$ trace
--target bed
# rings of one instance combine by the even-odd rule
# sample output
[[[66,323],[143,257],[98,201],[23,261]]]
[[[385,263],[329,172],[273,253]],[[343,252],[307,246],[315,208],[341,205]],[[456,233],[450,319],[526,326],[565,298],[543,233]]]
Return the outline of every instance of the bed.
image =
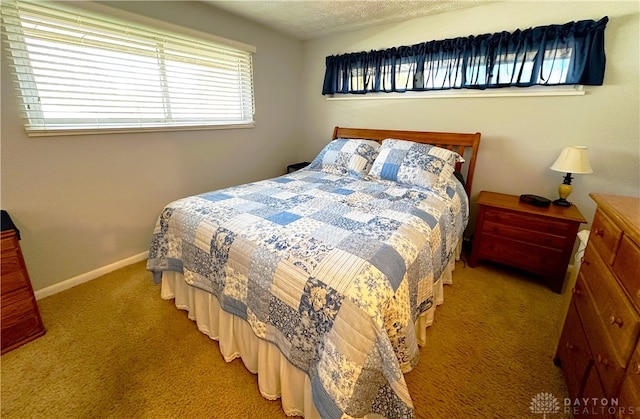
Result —
[[[417,365],[420,347],[425,344],[426,329],[433,321],[435,308],[443,302],[443,285],[450,282],[469,214],[469,200],[481,134],[445,133],[336,127],[330,141],[307,168],[282,176],[180,199],[167,205],[159,215],[152,238],[147,265],[157,283],[161,283],[161,298],[176,300],[174,304],[196,322],[199,330],[219,342],[219,348],[227,362],[240,357],[247,369],[258,375],[259,390],[266,399],[280,398],[285,414],[312,418],[389,417],[393,418],[416,417],[404,375]]]

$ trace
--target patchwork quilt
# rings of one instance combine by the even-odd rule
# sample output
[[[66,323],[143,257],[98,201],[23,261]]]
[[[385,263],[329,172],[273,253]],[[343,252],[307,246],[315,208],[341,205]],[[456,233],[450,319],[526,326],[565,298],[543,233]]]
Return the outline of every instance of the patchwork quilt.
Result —
[[[415,417],[414,409],[403,374],[416,366],[419,356],[414,327],[416,318],[433,305],[432,286],[444,270],[468,221],[468,202],[463,187],[454,177],[438,192],[379,179],[344,176],[306,169],[280,177],[216,191],[178,200],[165,207],[158,219],[149,252],[148,268],[158,283],[164,270],[182,273],[188,284],[214,294],[224,310],[247,321],[257,336],[275,344],[291,363],[307,373],[311,381],[315,406],[323,418],[361,417],[372,413],[391,418]]]

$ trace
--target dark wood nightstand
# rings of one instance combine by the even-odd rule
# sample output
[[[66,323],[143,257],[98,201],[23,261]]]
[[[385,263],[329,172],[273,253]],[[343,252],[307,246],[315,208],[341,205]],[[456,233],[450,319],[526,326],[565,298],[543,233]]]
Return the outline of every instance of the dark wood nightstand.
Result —
[[[476,227],[471,256],[469,263],[473,268],[479,260],[487,260],[518,268],[538,275],[544,278],[551,289],[558,294],[562,291],[568,265],[580,224],[587,222],[575,205],[568,207],[553,206],[539,207],[520,202],[518,196],[485,191],[481,191],[477,200],[479,207]]]
[[[39,337],[45,334],[45,329],[42,322],[37,304],[21,250],[16,229],[1,231],[1,260],[0,270],[1,292],[1,353],[3,354]]]
[[[287,166],[287,174],[290,173],[300,170],[304,168],[310,164],[310,162],[302,162],[293,164]]]

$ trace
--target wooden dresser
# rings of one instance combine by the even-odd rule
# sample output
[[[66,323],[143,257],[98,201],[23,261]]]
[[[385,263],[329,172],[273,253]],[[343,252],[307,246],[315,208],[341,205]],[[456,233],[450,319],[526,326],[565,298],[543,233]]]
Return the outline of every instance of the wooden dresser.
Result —
[[[520,201],[518,196],[486,191],[482,191],[476,200],[479,207],[472,251],[469,263],[473,268],[479,260],[487,260],[519,268],[538,275],[544,279],[549,287],[556,293],[561,293],[580,223],[587,222],[574,204],[569,207],[554,206],[538,207]]]
[[[45,332],[21,250],[16,230],[11,229],[2,231],[0,248],[1,256],[0,266],[1,320],[1,353],[3,354],[45,334]]]
[[[631,418],[640,416],[640,346],[638,342],[640,331],[640,198],[600,194],[589,194],[598,205],[587,244],[556,354],[555,362],[562,366],[570,397],[574,405],[571,412],[575,418],[595,417],[600,418]]]

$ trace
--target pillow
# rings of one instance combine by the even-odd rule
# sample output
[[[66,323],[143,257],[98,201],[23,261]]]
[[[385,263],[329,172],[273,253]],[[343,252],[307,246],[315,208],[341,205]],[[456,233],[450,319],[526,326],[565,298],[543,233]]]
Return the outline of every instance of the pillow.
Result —
[[[378,153],[381,144],[371,140],[349,139],[340,138],[328,143],[306,169],[319,170],[331,174],[352,176],[357,177],[362,177],[368,173]]]
[[[437,192],[445,192],[447,183],[455,170],[455,163],[465,161],[460,155],[455,152],[446,149],[431,145],[402,140],[387,139],[382,142],[378,156],[374,162],[369,175],[375,178],[394,181],[404,184],[421,186]]]

